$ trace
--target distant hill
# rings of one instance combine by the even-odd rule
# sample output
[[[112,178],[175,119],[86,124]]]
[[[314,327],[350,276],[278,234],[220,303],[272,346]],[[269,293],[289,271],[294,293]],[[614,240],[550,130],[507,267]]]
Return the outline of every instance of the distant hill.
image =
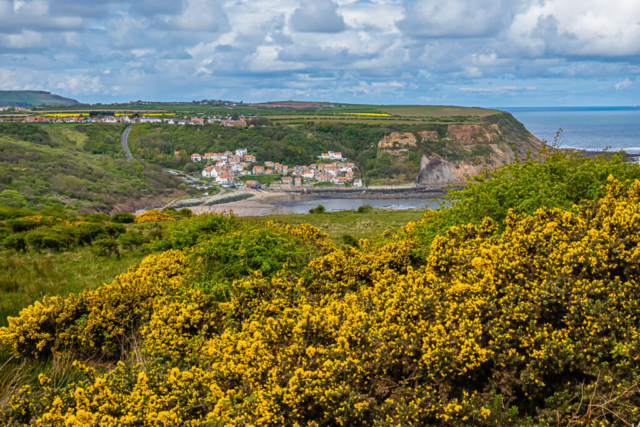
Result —
[[[78,104],[80,103],[76,100],[67,98],[44,91],[17,90],[19,91],[0,91],[0,106],[28,107],[37,106],[55,106],[53,105],[66,106]]]

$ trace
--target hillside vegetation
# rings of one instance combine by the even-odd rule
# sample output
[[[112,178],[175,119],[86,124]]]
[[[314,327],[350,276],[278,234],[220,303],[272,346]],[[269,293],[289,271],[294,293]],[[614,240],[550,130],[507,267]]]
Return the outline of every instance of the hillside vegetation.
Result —
[[[167,229],[146,247],[153,253],[110,284],[63,298],[52,297],[27,307],[0,332],[6,353],[5,378],[4,422],[13,425],[239,425],[444,425],[514,426],[529,425],[623,425],[637,419],[640,406],[640,298],[640,166],[625,164],[619,156],[584,159],[543,151],[540,156],[514,163],[450,196],[456,203],[373,242],[365,239],[338,246],[313,225],[256,224],[228,216],[206,215],[164,223]],[[153,211],[137,221],[159,221],[172,218]]]
[[[58,207],[69,211],[90,212],[110,212],[117,204],[134,202],[147,197],[167,195],[181,183],[177,180],[164,174],[159,166],[136,161],[127,162],[120,143],[120,135],[123,129],[120,125],[96,124],[71,126],[59,125],[1,124],[0,129],[0,206],[35,209]]]
[[[339,152],[358,166],[358,174],[370,184],[383,183],[406,183],[415,181],[420,171],[421,160],[424,156],[445,159],[455,167],[462,165],[475,165],[473,172],[498,166],[512,159],[516,153],[522,156],[529,150],[537,151],[541,144],[509,113],[496,112],[477,119],[475,127],[467,128],[444,123],[402,124],[393,121],[386,124],[346,123],[339,120],[315,121],[304,121],[295,125],[273,125],[250,128],[224,127],[213,125],[202,126],[136,125],[130,135],[130,145],[135,155],[149,162],[171,168],[183,169],[191,161],[190,154],[195,153],[222,152],[239,148],[247,148],[251,154],[255,154],[259,162],[270,161],[279,162],[290,166],[314,164],[321,153],[329,151]],[[378,145],[385,136],[399,133],[410,135],[415,142],[408,146],[394,145],[385,148]],[[464,181],[464,174],[460,173],[450,181]],[[417,115],[422,110],[412,109]],[[446,180],[438,184],[447,184]]]
[[[14,91],[0,91],[0,106],[14,106],[21,107],[44,106],[70,106],[78,104],[78,101],[73,99],[67,98],[44,91],[18,90]]]

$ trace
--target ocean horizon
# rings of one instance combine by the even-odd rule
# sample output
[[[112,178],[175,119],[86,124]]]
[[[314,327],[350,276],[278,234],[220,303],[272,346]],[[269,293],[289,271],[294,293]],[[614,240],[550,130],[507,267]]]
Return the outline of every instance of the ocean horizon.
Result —
[[[630,153],[640,153],[640,108],[632,106],[596,106],[594,107],[516,107],[500,108],[500,110],[507,111],[523,123],[528,130],[541,140],[545,140],[552,143],[558,131],[563,130],[559,142],[561,147],[591,150],[603,150],[608,149],[612,151],[624,150]]]

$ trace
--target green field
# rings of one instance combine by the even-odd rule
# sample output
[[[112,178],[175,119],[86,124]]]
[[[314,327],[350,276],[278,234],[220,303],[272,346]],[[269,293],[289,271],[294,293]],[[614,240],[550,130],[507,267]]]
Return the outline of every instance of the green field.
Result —
[[[168,115],[173,114],[219,114],[223,115],[242,114],[254,114],[287,124],[294,125],[307,121],[317,122],[326,121],[338,121],[348,123],[389,123],[410,124],[418,122],[441,123],[465,123],[472,122],[487,116],[500,113],[498,110],[485,109],[474,107],[441,106],[341,104],[345,107],[325,108],[293,109],[240,105],[233,106],[217,105],[202,105],[195,104],[150,104],[146,105],[130,104],[106,105],[82,105],[50,108],[42,111],[61,112],[102,111],[109,112],[162,112]],[[350,116],[344,113],[379,114],[390,114],[390,117],[356,116]]]
[[[361,213],[350,211],[316,214],[301,214],[275,215],[255,217],[245,217],[241,220],[257,224],[265,224],[270,221],[291,225],[310,224],[329,234],[330,239],[340,244],[344,235],[350,235],[358,239],[366,238],[373,241],[380,240],[383,236],[384,231],[394,228],[399,229],[411,221],[420,221],[423,217],[426,210],[395,210],[375,209],[369,212]]]

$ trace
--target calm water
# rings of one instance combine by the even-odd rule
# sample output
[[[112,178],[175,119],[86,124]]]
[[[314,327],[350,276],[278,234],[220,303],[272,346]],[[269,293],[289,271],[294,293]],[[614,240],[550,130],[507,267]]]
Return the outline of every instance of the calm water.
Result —
[[[553,141],[557,131],[562,127],[563,131],[561,142],[562,147],[594,150],[602,150],[609,146],[611,150],[625,150],[630,153],[640,153],[640,108],[624,107],[581,107],[561,108],[504,108],[524,124],[528,130],[541,140]]]
[[[381,208],[398,210],[405,209],[416,209],[425,208],[429,202],[429,209],[436,209],[439,207],[437,203],[434,199],[382,199],[378,200],[366,199],[339,199],[323,198],[311,196],[300,196],[300,198],[293,200],[278,200],[270,201],[269,203],[281,206],[295,211],[298,213],[308,213],[309,210],[316,207],[320,204],[324,206],[328,212],[333,212],[347,210],[356,210],[361,206],[368,204],[375,208]]]

